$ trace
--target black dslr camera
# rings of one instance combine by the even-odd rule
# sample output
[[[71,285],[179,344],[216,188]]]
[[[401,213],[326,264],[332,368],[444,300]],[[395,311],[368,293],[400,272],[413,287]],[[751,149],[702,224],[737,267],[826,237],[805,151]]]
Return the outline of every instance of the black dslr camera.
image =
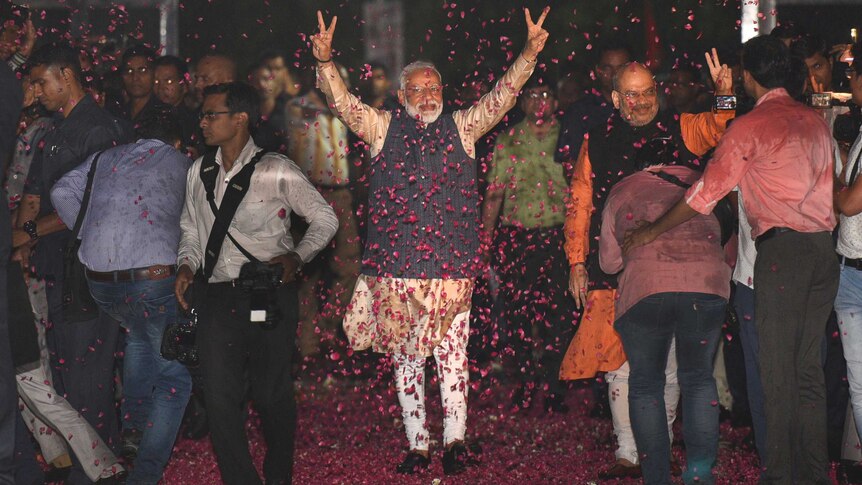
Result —
[[[193,307],[190,311],[190,318],[180,317],[178,322],[172,324],[166,328],[162,339],[160,352],[163,358],[167,360],[175,360],[184,365],[190,367],[196,367],[199,363],[198,349],[196,345],[197,315],[196,311]],[[178,314],[182,315],[180,311]]]
[[[270,328],[276,325],[281,318],[281,313],[278,306],[276,289],[282,285],[283,266],[279,264],[271,265],[267,263],[258,261],[250,261],[241,267],[237,285],[249,293],[250,322],[259,324],[265,328]]]

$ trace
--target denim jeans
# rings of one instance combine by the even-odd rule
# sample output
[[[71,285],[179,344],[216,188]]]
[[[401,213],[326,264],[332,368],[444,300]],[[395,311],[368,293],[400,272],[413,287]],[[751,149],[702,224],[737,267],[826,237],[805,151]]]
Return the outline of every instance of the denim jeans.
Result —
[[[667,356],[672,340],[676,338],[677,373],[682,393],[683,419],[683,432],[687,453],[687,466],[683,477],[686,483],[711,484],[715,482],[711,472],[716,460],[719,434],[717,394],[713,371],[714,358],[726,309],[726,300],[718,295],[682,292],[654,294],[641,300],[616,320],[615,327],[621,338],[631,369],[629,380],[630,413],[635,440],[641,457],[641,464],[645,485],[670,484],[670,449],[665,410],[664,393]]]
[[[844,354],[847,364],[847,376],[849,384],[853,414],[856,424],[857,432],[862,437],[862,271],[848,266],[840,265],[840,282],[835,301],[835,310],[837,314]]]
[[[121,406],[124,430],[136,430],[143,433],[134,465],[127,483],[155,484],[161,479],[164,468],[169,460],[191,390],[191,378],[186,368],[177,362],[163,359],[160,354],[163,331],[176,317],[178,306],[173,292],[175,277],[158,280],[147,280],[123,282],[97,282],[89,279],[89,286],[94,299],[105,312],[120,322],[127,331],[123,371],[123,401]]]

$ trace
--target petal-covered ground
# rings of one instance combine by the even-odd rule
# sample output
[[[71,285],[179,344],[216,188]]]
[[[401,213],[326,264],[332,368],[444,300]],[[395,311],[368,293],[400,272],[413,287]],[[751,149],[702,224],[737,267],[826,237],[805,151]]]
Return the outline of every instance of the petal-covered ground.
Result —
[[[612,463],[614,446],[611,421],[589,417],[592,401],[592,390],[581,386],[571,389],[567,400],[570,410],[567,414],[545,414],[540,405],[515,413],[510,408],[510,396],[514,387],[489,376],[474,384],[470,397],[470,414],[468,422],[468,439],[479,443],[483,449],[482,464],[454,477],[444,476],[440,461],[442,416],[435,379],[429,379],[428,411],[433,461],[429,472],[411,477],[395,474],[394,467],[404,456],[406,446],[397,399],[387,374],[383,372],[369,379],[340,377],[315,384],[304,383],[297,386],[299,415],[294,484],[372,484],[395,483],[414,484],[445,483],[484,484],[530,484],[543,483],[584,484],[597,483],[597,473]],[[219,474],[209,440],[195,441],[179,439],[163,482],[169,484],[201,484],[218,483]],[[745,443],[749,428],[735,429],[722,422],[717,480],[719,484],[755,484],[759,473],[755,452]],[[263,462],[264,446],[257,417],[252,415],[248,424],[252,452],[258,466]],[[684,450],[678,421],[673,454],[684,463]],[[640,483],[633,479],[617,483]]]

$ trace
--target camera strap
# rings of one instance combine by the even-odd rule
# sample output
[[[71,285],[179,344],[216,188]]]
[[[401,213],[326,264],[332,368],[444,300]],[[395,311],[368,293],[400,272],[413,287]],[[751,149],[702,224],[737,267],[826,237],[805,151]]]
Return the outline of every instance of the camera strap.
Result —
[[[206,197],[211,209],[216,216],[207,242],[204,256],[203,275],[206,282],[211,276],[226,236],[227,236],[242,254],[251,261],[259,261],[240,245],[229,233],[230,224],[234,217],[239,205],[249,188],[252,175],[256,165],[267,152],[261,149],[233,178],[227,186],[220,207],[215,204],[215,186],[220,166],[215,161],[215,150],[204,156],[200,169],[200,177],[206,191]]]

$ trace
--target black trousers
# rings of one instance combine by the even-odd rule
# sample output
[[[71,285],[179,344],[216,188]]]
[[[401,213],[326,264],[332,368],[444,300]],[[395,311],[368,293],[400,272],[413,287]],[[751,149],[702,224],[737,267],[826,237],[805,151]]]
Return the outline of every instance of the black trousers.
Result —
[[[203,295],[196,296],[196,301],[201,301],[197,336],[204,390],[213,446],[224,483],[231,485],[245,485],[261,483],[251,458],[244,426],[244,408],[246,389],[250,385],[253,405],[260,415],[267,451],[263,469],[267,483],[290,483],[292,476],[296,420],[296,406],[291,369],[292,356],[295,351],[298,308],[297,288],[295,283],[277,289],[282,320],[272,328],[264,328],[249,321],[249,296],[245,291],[228,283],[207,284]]]
[[[504,226],[498,229],[495,241],[496,253],[499,257],[498,275],[500,279],[500,297],[503,301],[503,316],[502,323],[517,369],[516,373],[524,384],[532,382],[539,386],[548,384],[548,391],[553,394],[562,394],[564,387],[559,379],[559,372],[563,357],[572,337],[577,319],[574,303],[567,290],[569,270],[563,249],[564,239],[563,227],[528,229]],[[541,356],[538,362],[533,362],[533,350],[540,350]],[[539,342],[533,340],[533,327],[537,330]]]
[[[55,390],[64,394],[69,403],[91,424],[109,447],[116,452],[119,446],[119,422],[115,397],[114,376],[120,331],[119,323],[100,311],[97,317],[88,321],[71,323],[64,320],[62,310],[62,279],[46,285],[49,324],[46,333],[46,340],[51,356],[52,372]]]
[[[783,233],[760,244],[754,270],[755,316],[759,339],[760,372],[765,400],[767,455],[762,483],[783,483],[828,484],[826,393],[822,363],[823,334],[836,296],[839,280],[839,269],[829,232],[815,233]]]

